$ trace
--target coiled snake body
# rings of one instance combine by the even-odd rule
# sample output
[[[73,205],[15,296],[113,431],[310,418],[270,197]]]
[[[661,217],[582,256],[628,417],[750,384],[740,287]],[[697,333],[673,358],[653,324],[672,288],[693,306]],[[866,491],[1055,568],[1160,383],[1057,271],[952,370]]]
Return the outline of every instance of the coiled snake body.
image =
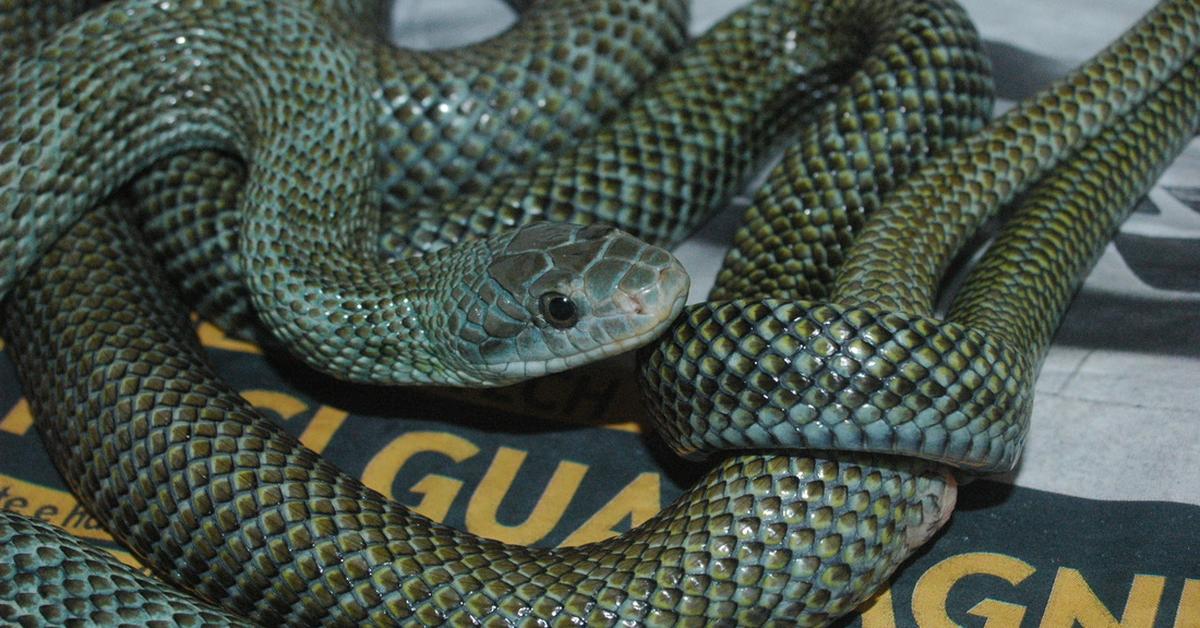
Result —
[[[376,365],[402,354],[383,333],[339,331],[341,322],[388,322],[388,265],[366,258],[371,271],[351,270],[304,222],[321,213],[343,214],[312,199],[341,198],[364,205],[373,175],[334,148],[373,146],[356,124],[371,91],[288,58],[312,98],[330,79],[339,117],[310,124],[338,126],[354,142],[315,142],[310,150],[351,173],[321,181],[325,197],[308,188],[304,168],[271,142],[305,119],[278,94],[222,92],[221,71],[258,58],[225,51],[256,48],[226,25],[231,15],[303,41],[316,62],[326,62],[322,30],[299,8],[258,16],[254,2],[126,2],[89,14],[9,73],[0,102],[0,210],[7,220],[0,250],[13,261],[4,325],[41,430],[64,477],[117,537],[169,581],[260,623],[469,622],[821,623],[857,606],[948,514],[954,492],[943,462],[980,471],[1008,468],[1019,452],[1039,358],[1072,291],[1134,199],[1196,126],[1195,54],[1200,12],[1193,2],[1165,2],[1132,33],[1042,96],[980,129],[990,105],[986,64],[965,15],[947,2],[760,2],[732,16],[674,63],[672,72],[597,136],[474,199],[408,212],[382,240],[428,250],[545,217],[613,223],[649,240],[669,241],[687,232],[755,164],[792,116],[804,123],[751,209],[713,297],[724,299],[690,307],[642,362],[647,392],[667,439],[684,454],[723,448],[821,450],[731,457],[658,517],[620,538],[579,548],[539,550],[492,543],[428,521],[364,488],[264,421],[203,364],[186,317],[112,206],[76,218],[176,141],[181,149],[214,142],[248,156],[249,178],[241,205],[268,209],[239,215],[238,272],[264,271],[254,303],[308,359],[357,379],[382,380],[413,369]],[[114,595],[102,565],[95,555],[40,544],[50,533],[6,518],[0,568],[0,617],[31,621],[68,617],[223,621],[210,606],[169,601],[151,582],[138,595]],[[979,223],[1036,181],[941,322],[931,316],[937,277]],[[151,87],[113,107],[96,94],[107,67],[138,67],[139,54],[176,60],[186,98]],[[87,136],[58,134],[54,123],[104,125],[108,110],[114,122],[97,137],[129,139],[129,153],[77,154]],[[113,25],[132,35],[105,46],[124,63],[106,64],[75,46]],[[300,204],[299,235],[285,235],[272,220],[282,198]],[[366,237],[370,220],[351,215],[339,227],[343,243]],[[211,104],[143,117],[167,102],[208,97]],[[302,245],[330,255],[313,270],[295,265]],[[307,323],[317,301],[330,308],[332,328]],[[323,302],[326,279],[358,282]],[[338,318],[339,307],[380,304],[385,309]],[[511,269],[543,268],[515,248]],[[95,106],[90,116],[44,103]],[[422,259],[451,264],[451,247]],[[120,176],[88,179],[111,164]],[[23,280],[20,268],[46,256]],[[255,110],[283,111],[247,122]]]

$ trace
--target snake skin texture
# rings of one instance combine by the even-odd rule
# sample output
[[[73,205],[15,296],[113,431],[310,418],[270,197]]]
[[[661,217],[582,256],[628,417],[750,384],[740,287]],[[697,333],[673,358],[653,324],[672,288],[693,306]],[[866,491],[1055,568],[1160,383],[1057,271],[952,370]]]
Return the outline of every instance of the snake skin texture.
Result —
[[[687,619],[760,623],[768,618],[848,611],[858,595],[834,600],[826,587],[862,587],[855,569],[839,556],[880,557],[884,566],[906,552],[908,531],[938,506],[924,503],[945,482],[939,474],[921,475],[919,461],[861,459],[826,465],[783,457],[727,461],[658,517],[622,537],[589,546],[552,550],[507,546],[441,526],[388,501],[326,463],[256,411],[208,369],[185,312],[144,252],[136,250],[137,235],[107,214],[96,214],[77,226],[18,291],[5,312],[23,380],[44,438],[75,493],[86,498],[123,543],[172,583],[241,612],[258,623],[295,625],[416,622],[433,625],[502,619],[514,623],[530,615],[548,620],[605,625],[624,618],[659,623]],[[844,542],[833,531],[864,537]]]
[[[430,53],[400,50],[350,32],[347,43],[365,48],[360,53],[378,86],[372,93],[379,111],[376,146],[386,219],[398,220],[418,204],[437,204],[453,196],[466,196],[561,149],[606,118],[684,41],[687,11],[685,0],[598,3],[574,0],[508,3],[525,14],[518,24],[504,34],[480,44]],[[246,173],[240,160],[210,151],[170,157],[134,182],[137,215],[157,253],[197,310],[229,333],[266,342],[236,262],[239,192]],[[312,4],[330,26],[364,21],[361,14],[385,3],[349,2]]]
[[[930,523],[940,520],[948,480],[939,473],[925,473],[926,464],[867,458],[819,465],[801,458],[781,468],[774,462],[761,473],[757,458],[747,468],[733,461],[723,476],[740,488],[750,480],[761,488],[764,482],[804,485],[799,495],[788,489],[789,507],[780,515],[775,494],[762,509],[771,525],[764,533],[775,543],[763,547],[750,537],[743,553],[719,528],[730,520],[720,516],[713,531],[716,556],[692,555],[688,572],[708,579],[711,560],[724,560],[719,569],[734,568],[725,553],[745,554],[745,578],[760,578],[767,591],[764,597],[750,580],[745,580],[746,591],[734,602],[711,605],[692,601],[679,610],[651,610],[634,600],[619,609],[602,612],[581,600],[597,621],[610,617],[675,616],[755,622],[758,617],[806,617],[811,621],[848,611],[935,527]],[[760,159],[750,151],[755,142],[726,138],[724,125],[735,122],[754,131],[751,141],[773,136],[781,125],[761,116],[758,109],[799,112],[797,95],[812,82],[837,78],[838,70],[863,54],[856,38],[815,38],[813,48],[794,45],[798,27],[818,28],[832,20],[843,25],[859,22],[872,5],[856,5],[849,13],[821,4],[780,3],[748,9],[732,17],[724,29],[719,29],[680,64],[684,78],[657,92],[657,98],[642,106],[625,132],[611,136],[636,146],[646,145],[644,152],[633,151],[628,144],[605,149],[584,148],[580,153],[612,168],[634,167],[645,153],[660,160],[671,151],[698,154],[704,170],[681,169],[682,180],[700,191],[700,199],[713,200],[727,196],[737,177],[720,173],[732,163],[743,171]],[[888,53],[903,45],[908,31],[957,32],[967,23],[960,13],[930,11],[918,8],[913,16],[897,10],[882,13],[897,29],[888,29],[890,39],[879,47]],[[689,98],[683,87],[694,82],[714,59],[724,59],[728,68],[712,94]],[[591,188],[577,183],[578,177],[561,175],[543,194],[572,189],[585,201],[598,189],[607,191],[603,178]],[[809,553],[775,552],[765,564],[762,551],[783,542],[816,544]],[[989,101],[982,96],[952,97],[946,99],[949,110],[980,108]],[[696,104],[723,105],[726,117],[696,119],[687,108]],[[659,128],[637,129],[649,121],[693,131],[697,139],[673,139]],[[817,53],[834,53],[827,68],[818,65],[812,79],[791,67],[821,58]],[[637,571],[647,573],[678,569],[680,557],[665,560],[658,558]],[[747,59],[758,65],[765,59],[772,61],[749,80],[744,78]],[[718,498],[716,502],[741,514],[750,504],[745,499],[731,502]],[[663,590],[668,599],[679,599],[695,582]],[[963,39],[964,55],[981,58],[972,35]],[[713,511],[694,506],[681,507],[690,514],[676,525],[692,525],[695,513]],[[712,496],[712,489],[725,481],[715,476],[694,493]],[[739,93],[767,95],[737,100],[721,97],[732,87]],[[520,615],[527,604],[519,597],[502,596]],[[503,222],[466,221],[470,228],[504,226]],[[763,571],[767,565],[793,575],[784,579]],[[687,229],[678,226],[696,218],[682,218],[665,233]],[[687,200],[698,195],[686,188],[674,194]],[[966,87],[979,89],[986,81],[965,81]],[[724,599],[724,586],[717,584],[713,594]],[[637,546],[620,554],[649,551],[644,546]],[[105,281],[90,279],[84,285],[103,285]],[[659,188],[668,191],[677,185],[670,181]],[[793,12],[792,23],[778,19]],[[127,484],[115,492],[122,495],[129,489]],[[152,322],[134,329],[154,328]],[[871,472],[863,474],[863,465],[870,465]],[[756,35],[732,37],[732,32]],[[776,50],[762,50],[770,42]],[[790,539],[780,536],[794,529]],[[774,52],[795,52],[794,57]],[[748,89],[767,86],[775,90]],[[819,82],[811,90],[820,93]]]
[[[797,253],[817,261],[844,259],[835,271],[813,264],[815,275],[795,283],[789,296],[779,283],[766,299],[715,300],[687,308],[684,319],[649,356],[643,371],[658,425],[677,452],[693,456],[724,449],[792,447],[912,455],[976,471],[1006,471],[1016,464],[1027,429],[1035,380],[1049,332],[1057,327],[1061,307],[1034,311],[1030,302],[1007,311],[1044,322],[1038,336],[1017,341],[948,319],[931,316],[942,274],[965,241],[991,215],[1174,78],[1200,47],[1200,8],[1193,2],[1174,1],[1161,3],[1134,28],[1083,67],[963,141],[944,150],[903,181],[852,237],[856,211],[840,214],[835,227],[821,233],[831,210],[787,210],[769,198],[764,208],[750,210],[749,235],[740,234],[731,256],[738,275],[721,275],[734,286],[715,291],[725,299],[739,296],[741,278],[758,272],[780,277]],[[765,225],[791,239],[792,252],[764,253],[752,233]],[[857,163],[870,158],[837,135],[826,135],[815,146],[851,147],[851,152],[818,157],[832,163]],[[854,173],[820,173],[813,179],[851,186]],[[858,193],[813,194],[808,198],[831,202],[835,209]],[[833,273],[833,285],[810,293],[809,288]],[[981,298],[955,314],[962,317],[978,308]],[[853,237],[853,245],[842,254],[841,239]],[[803,180],[795,187],[820,188]],[[814,301],[828,289],[828,302]]]
[[[1180,153],[1200,127],[1200,94],[1196,94],[1200,78],[1200,59],[1193,55],[1183,68],[1127,116],[1105,130],[1059,170],[1029,193],[1000,231],[982,259],[973,268],[946,315],[948,319],[998,339],[1030,359],[1044,354],[1059,320],[1079,286],[1123,220],[1134,210],[1136,203],[1174,157]],[[1026,315],[1033,303],[1039,316]]]
[[[53,525],[0,510],[0,620],[20,626],[65,625],[81,620],[93,625],[194,626],[250,626],[244,620],[214,606],[181,597],[173,587],[129,569],[106,552],[84,543]]]
[[[504,383],[502,378],[479,376],[438,360],[447,352],[433,339],[435,350],[416,347],[423,359],[412,361],[413,349],[431,330],[442,329],[453,294],[431,295],[411,267],[421,262],[394,263],[380,256],[374,244],[379,217],[375,167],[373,130],[380,107],[371,94],[388,83],[362,80],[365,51],[338,43],[346,40],[299,6],[233,2],[223,5],[132,2],[100,7],[66,26],[51,43],[14,65],[4,84],[6,123],[0,130],[6,157],[0,164],[0,181],[5,181],[0,255],[6,262],[0,289],[20,274],[62,227],[159,157],[190,147],[218,148],[244,156],[254,169],[242,190],[237,262],[260,315],[277,337],[316,368],[348,379],[373,382]],[[483,144],[466,132],[439,132],[439,127],[420,117],[404,126],[414,145],[429,144],[424,166],[438,162],[445,138],[464,140],[464,152]],[[531,94],[552,111],[561,100],[554,91],[576,87],[575,82],[539,89],[533,78],[518,73],[508,78],[534,86]],[[115,151],[90,154],[86,146],[60,145],[60,137],[116,137]],[[551,360],[567,366],[592,351],[576,333],[569,344],[580,345],[577,358]],[[389,120],[412,118],[414,105],[395,102]],[[546,133],[548,115],[544,112],[529,131],[537,138]],[[312,172],[325,172],[318,185],[296,188]],[[641,25],[632,34],[631,56],[639,58]],[[236,47],[223,45],[238,33],[257,33]],[[620,78],[614,70],[594,81],[599,89]],[[601,50],[615,46],[598,31],[592,35]],[[30,124],[44,104],[55,117]],[[415,83],[407,95],[423,97],[429,86]],[[489,367],[510,359],[501,352],[491,352]],[[42,128],[36,137],[21,137],[19,129]],[[568,119],[575,115],[569,105],[557,113]],[[633,6],[628,21],[637,22],[641,13]],[[388,163],[405,164],[400,155],[391,154]],[[69,94],[101,92],[83,100]],[[566,80],[562,66],[550,75]],[[493,84],[482,80],[476,91]]]
[[[58,0],[54,2],[31,2],[8,0],[0,5],[0,67],[7,67],[22,55],[33,49],[38,43],[48,40],[54,32],[83,12],[101,4],[103,0]]]
[[[966,19],[948,3],[912,3],[910,30],[867,51],[839,50],[902,11],[869,3],[780,3],[756,5],[730,21],[789,8],[815,28],[851,24],[853,36],[819,38],[811,51],[832,51],[836,60],[812,76],[845,80],[862,91],[848,98],[816,79],[801,81],[834,102],[805,117],[800,136],[817,139],[787,154],[781,168],[809,167],[811,180],[777,171],[751,211],[750,229],[769,229],[793,252],[732,254],[792,271],[813,266],[817,278],[781,279],[753,298],[693,307],[645,363],[646,389],[663,400],[656,413],[690,412],[693,399],[718,427],[665,428],[670,439],[701,433],[700,443],[676,445],[687,453],[732,448],[846,447],[899,452],[976,469],[1002,467],[1019,446],[1021,418],[966,425],[970,439],[955,435],[965,409],[1006,400],[1020,411],[1028,407],[1028,387],[1062,306],[1123,214],[1196,125],[1194,48],[1196,6],[1167,2],[1140,29],[1079,75],[1051,90],[1062,102],[1022,107],[953,149],[944,146],[983,124],[976,112],[987,108],[986,69]],[[544,550],[504,546],[442,527],[381,499],[257,416],[205,366],[184,314],[131,230],[107,208],[76,223],[6,303],[5,322],[40,429],[64,475],[117,535],[165,579],[264,623],[450,622],[650,623],[821,624],[856,607],[945,519],[953,501],[953,483],[940,463],[873,453],[814,452],[730,457],[661,515],[623,537],[580,548]],[[999,203],[1027,189],[1044,169],[1051,175],[1033,188],[942,322],[926,306],[886,311],[874,299],[850,295],[836,265],[873,246],[884,264],[897,256],[879,223],[906,221],[908,238],[949,238],[929,212],[909,204],[929,189],[966,192],[955,200],[967,233]],[[500,205],[512,215],[489,219],[451,210],[451,221],[411,232],[417,241],[453,241],[556,212],[584,221],[560,195],[558,203]],[[1128,106],[1090,109],[1065,100],[1070,86],[1087,101],[1103,96]],[[718,185],[659,197],[719,199],[733,182]],[[733,141],[733,171],[751,167],[758,158]],[[785,127],[746,115],[761,140]],[[968,160],[915,165],[924,154],[974,155]],[[595,199],[586,175],[578,175],[570,189]],[[899,416],[902,429],[874,430],[881,416]],[[695,157],[693,144],[674,141],[658,145]],[[835,306],[782,300],[817,297],[831,293]],[[877,199],[899,180],[899,171],[911,173],[898,194]],[[687,230],[650,221],[647,234]],[[811,431],[792,427],[815,417],[829,424]],[[926,130],[946,131],[945,139],[913,140]],[[1153,59],[1149,76],[1127,59]],[[832,200],[830,209],[805,208],[813,199]],[[839,230],[862,227],[864,244]],[[966,70],[939,74],[937,69],[964,62]],[[770,240],[739,236],[740,248]],[[678,168],[659,158],[664,178]],[[724,299],[741,296],[724,282]],[[696,145],[722,144],[714,134]],[[617,151],[613,164],[637,150]],[[865,69],[844,70],[852,58]]]
[[[601,220],[651,242],[671,244],[696,227],[716,204],[734,193],[747,170],[764,160],[773,139],[803,116],[822,89],[865,54],[855,37],[832,39],[810,24],[827,24],[832,33],[844,33],[869,7],[834,11],[825,6],[783,2],[756,5],[738,12],[700,38],[621,115],[591,137],[520,176],[502,179],[477,193],[385,213],[380,247],[391,254],[435,250],[466,239],[489,237],[539,218],[584,223]],[[168,185],[184,177],[174,175],[144,180],[140,195],[161,200],[156,207],[194,206],[196,197],[208,199],[204,208],[179,219],[152,222],[151,235],[171,237],[200,217],[219,215],[218,223],[233,223],[232,213],[219,208],[235,206],[236,185],[213,183],[201,194]],[[249,303],[241,278],[218,285],[194,278],[197,239],[184,236],[169,256],[185,274],[175,280],[199,293],[229,295],[224,304]],[[903,11],[886,10],[880,30],[896,41],[919,25],[920,15],[904,18]],[[948,121],[967,114],[966,96],[944,96]],[[220,236],[208,250],[223,265],[231,249]],[[228,181],[227,173],[215,167],[205,181]],[[964,56],[980,55],[968,45]],[[224,321],[220,312],[200,310]],[[981,88],[970,84],[945,90]],[[173,212],[150,212],[174,217]],[[710,88],[696,91],[697,83]]]

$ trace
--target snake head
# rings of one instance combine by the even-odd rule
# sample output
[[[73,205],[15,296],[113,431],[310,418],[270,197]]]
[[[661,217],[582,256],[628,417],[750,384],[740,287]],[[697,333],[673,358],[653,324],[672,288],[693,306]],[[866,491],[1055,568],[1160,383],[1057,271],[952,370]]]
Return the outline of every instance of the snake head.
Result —
[[[556,223],[536,223],[492,240],[486,271],[465,278],[447,315],[449,332],[462,360],[459,368],[465,382],[477,385],[501,385],[560,371],[641,346],[660,334],[683,308],[691,281],[681,264],[666,250],[643,242],[615,228],[597,225],[585,226]]]

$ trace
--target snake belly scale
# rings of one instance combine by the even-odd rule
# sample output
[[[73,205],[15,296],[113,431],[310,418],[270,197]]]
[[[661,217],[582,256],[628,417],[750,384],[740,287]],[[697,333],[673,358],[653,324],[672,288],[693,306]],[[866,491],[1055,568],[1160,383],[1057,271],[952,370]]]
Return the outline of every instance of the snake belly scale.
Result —
[[[109,206],[60,229],[67,233],[26,280],[17,281],[4,318],[42,432],[73,489],[110,518],[106,524],[165,578],[262,623],[449,622],[529,622],[765,623],[772,620],[817,624],[848,611],[873,590],[947,513],[947,477],[939,465],[917,459],[872,454],[746,455],[725,460],[695,488],[649,523],[617,539],[579,548],[544,550],[503,546],[446,528],[384,501],[261,419],[204,365],[184,314],[131,234]],[[1101,124],[1131,109],[1102,107],[1102,116],[1085,115],[1087,133],[1069,133],[1062,152],[1093,137],[1091,146],[1059,167],[1031,198],[1055,197],[1061,186],[1073,186],[1082,202],[1063,215],[1024,205],[952,311],[951,320],[976,335],[990,332],[1005,309],[980,296],[1009,271],[1009,260],[1032,247],[1060,250],[1064,243],[1029,236],[1028,221],[1057,220],[1101,226],[1068,234],[1070,269],[1031,265],[1013,281],[1068,292],[1130,201],[1193,126],[1195,5],[1170,1],[1147,20],[1140,46],[1161,61],[1141,83],[1113,81],[1102,56],[1090,72],[1091,84],[1126,90],[1123,102],[1144,102],[1149,114],[1123,117],[1107,132]],[[746,329],[771,327],[760,318],[747,325],[727,312],[790,311],[771,301],[705,305],[691,311],[669,336],[685,350],[656,349],[647,362],[648,389],[662,396],[667,364],[696,358],[695,373],[717,373],[719,387],[808,376],[755,375],[728,352],[715,362],[696,355],[698,349],[728,350],[712,331],[727,328],[734,345],[759,346]],[[941,3],[912,3],[918,26],[863,65],[877,70],[913,59],[968,59],[961,86],[980,87],[985,66],[971,64],[974,37],[961,14]],[[861,119],[869,144],[881,122],[915,130],[947,129],[948,141],[979,128],[986,95],[940,100],[916,89],[917,100],[874,95],[873,82],[889,80],[869,73],[851,75],[868,93],[840,101],[852,105],[957,104],[965,118],[922,125],[905,116],[841,116],[836,104],[812,116],[817,126]],[[904,297],[855,299],[838,279],[830,292],[851,306],[800,307],[830,318],[812,329],[832,330],[836,346],[841,329],[875,329],[861,319],[898,320],[915,332],[942,328],[919,303],[889,315],[878,306]],[[887,203],[867,218],[868,207],[850,217],[797,210],[819,242],[789,237],[796,249],[834,243],[847,249],[851,269],[863,267],[859,244],[825,227],[828,221],[877,234],[889,220],[921,224],[931,218]],[[480,221],[454,211],[446,225],[416,231],[456,242],[469,232],[492,230],[553,213],[552,204],[508,204],[519,211],[504,221]],[[870,3],[777,3],[762,5],[795,12],[811,22],[891,14]],[[36,587],[23,572],[0,590],[21,603],[0,605],[11,617],[34,617]],[[994,123],[974,146],[1025,164],[1002,123]],[[915,446],[885,435],[889,448],[875,448],[868,429],[865,447],[969,464],[972,459]],[[1129,165],[1146,173],[1128,186],[1078,177],[1078,172]],[[769,186],[756,207],[773,229],[786,232],[770,214],[778,184]],[[1015,360],[1034,372],[1045,330]],[[1021,170],[1023,180],[1058,163],[1033,144],[1037,165]],[[812,346],[822,346],[793,313],[781,317]],[[941,84],[939,72],[901,71],[895,76]],[[734,170],[749,168],[757,159],[735,143]],[[535,181],[522,199],[561,188]],[[1043,312],[1022,314],[1052,318],[1067,300],[1064,295]],[[910,190],[938,177],[917,168]],[[967,231],[990,207],[956,220]],[[786,164],[825,160],[800,150]],[[36,569],[40,550],[12,562]],[[945,146],[939,139],[911,151],[931,154]],[[143,605],[128,612],[171,612],[170,606]],[[1117,46],[1108,60],[1116,60],[1141,54]],[[1027,108],[1006,119],[1019,125],[1035,111]],[[718,199],[729,190],[717,185],[702,200]],[[655,236],[656,221],[647,221],[639,235]],[[864,249],[890,239],[869,234]],[[773,298],[812,298],[783,290]],[[782,442],[769,439],[749,447],[778,447]],[[993,189],[964,182],[966,191]],[[935,382],[941,370],[923,365]],[[1047,120],[1057,129],[1059,108]],[[1146,147],[1160,159],[1139,157]],[[50,604],[48,613],[73,608]],[[940,341],[925,346],[949,352]]]

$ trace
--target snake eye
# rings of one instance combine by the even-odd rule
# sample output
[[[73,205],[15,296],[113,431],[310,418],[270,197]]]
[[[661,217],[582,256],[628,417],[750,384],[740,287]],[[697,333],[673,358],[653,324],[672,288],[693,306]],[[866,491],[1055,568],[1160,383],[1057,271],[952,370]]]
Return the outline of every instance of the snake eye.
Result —
[[[539,303],[542,316],[551,325],[560,329],[565,329],[574,325],[578,320],[578,310],[576,304],[569,298],[561,293],[549,292],[542,295]]]

